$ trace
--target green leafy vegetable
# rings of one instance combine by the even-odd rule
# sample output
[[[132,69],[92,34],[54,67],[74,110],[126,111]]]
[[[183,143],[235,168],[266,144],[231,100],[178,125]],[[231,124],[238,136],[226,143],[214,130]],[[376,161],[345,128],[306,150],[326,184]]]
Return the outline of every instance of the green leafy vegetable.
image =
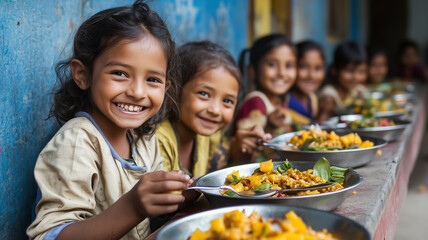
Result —
[[[313,174],[322,178],[327,182],[329,181],[330,165],[327,159],[323,157],[321,159],[317,160],[313,168]]]
[[[359,147],[359,145],[352,145],[347,148],[345,149],[358,149]]]
[[[258,168],[254,170],[254,173],[259,172],[260,172],[260,168]]]
[[[344,175],[348,169],[349,168],[344,168],[333,166],[331,166],[330,169],[330,179],[328,180],[340,183],[344,183],[343,182],[345,179]]]
[[[239,180],[237,176],[236,178],[236,176],[232,174],[232,177],[234,181],[229,185],[233,185],[238,183],[242,180],[240,178]]]
[[[287,158],[284,162],[283,160],[283,163],[277,166],[277,169],[279,173],[283,173],[287,171],[287,170],[292,168],[292,165],[288,160]]]
[[[272,186],[269,184],[262,184],[258,186],[253,189],[254,191],[261,190],[267,190]]]
[[[330,164],[326,158],[322,157],[321,159],[317,160],[317,161],[314,166],[313,170],[313,174],[322,178],[327,182],[334,182],[343,183],[344,179],[345,179],[344,175],[348,169],[349,168],[343,168],[334,166],[330,166]]]
[[[232,196],[239,196],[237,194],[231,191],[228,191],[224,193],[225,195]]]

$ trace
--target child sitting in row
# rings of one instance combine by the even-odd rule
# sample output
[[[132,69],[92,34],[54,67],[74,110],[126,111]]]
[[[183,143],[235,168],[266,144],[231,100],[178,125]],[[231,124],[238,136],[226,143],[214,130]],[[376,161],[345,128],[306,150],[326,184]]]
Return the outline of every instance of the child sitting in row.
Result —
[[[318,112],[318,100],[316,92],[324,81],[325,75],[325,59],[322,47],[314,41],[304,41],[297,44],[297,80],[289,92],[288,91],[286,102],[290,113],[294,123],[300,125],[310,124],[316,121],[316,119]]]
[[[159,16],[144,3],[137,1],[130,7],[118,7],[99,12],[84,22],[79,28],[74,39],[73,55],[71,59],[60,63],[57,68],[58,77],[61,85],[56,93],[52,113],[63,126],[58,131],[39,155],[34,172],[39,189],[39,199],[36,209],[37,216],[27,230],[28,236],[33,239],[143,239],[150,233],[148,217],[174,212],[185,199],[183,195],[170,193],[171,190],[184,190],[192,181],[189,176],[179,171],[165,172],[163,161],[154,132],[155,127],[172,105],[163,104],[164,97],[173,99],[177,84],[175,80],[176,60],[175,45],[165,24]]]
[[[375,84],[380,83],[385,81],[388,73],[388,61],[386,53],[383,49],[371,46],[367,46],[367,58],[368,70],[367,83],[370,84]]]
[[[236,115],[233,125],[233,134],[240,129],[250,129],[256,126],[263,128],[266,132],[274,135],[278,135],[285,131],[290,130],[287,126],[291,123],[291,118],[286,112],[287,108],[284,97],[286,93],[294,83],[296,76],[296,53],[294,45],[285,35],[279,34],[273,34],[256,40],[251,49],[246,49],[241,53],[240,60],[241,70],[243,73],[247,71],[248,81],[254,83],[256,89],[245,96],[242,104]],[[250,52],[250,62],[248,68],[243,64],[245,56],[248,51]]]
[[[363,45],[353,41],[341,43],[335,50],[333,62],[329,70],[329,83],[322,88],[319,95],[320,101],[319,99],[320,112],[317,121],[322,122],[335,115],[346,113],[346,108],[352,103],[353,99],[362,95],[365,90],[362,84],[366,82],[367,76],[367,57]]]

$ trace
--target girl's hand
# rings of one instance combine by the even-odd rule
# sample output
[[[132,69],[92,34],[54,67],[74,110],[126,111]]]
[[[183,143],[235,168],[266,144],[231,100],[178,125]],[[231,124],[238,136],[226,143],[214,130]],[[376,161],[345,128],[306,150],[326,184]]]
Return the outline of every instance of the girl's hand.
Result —
[[[257,149],[258,145],[258,140],[260,139],[266,142],[270,141],[272,137],[269,133],[265,133],[262,127],[257,125],[247,130],[238,130],[234,138],[231,143],[231,147],[230,151],[231,157],[231,165],[234,165],[248,161],[251,157],[251,154]]]
[[[173,212],[177,210],[180,203],[184,201],[185,197],[180,194],[176,194],[169,192],[171,191],[180,190],[178,191],[184,190],[193,182],[188,175],[184,175],[182,171],[172,171],[170,172],[158,171],[145,174],[130,192],[132,192],[133,197],[132,198],[135,208],[142,217],[152,217]]]
[[[268,124],[272,126],[274,128],[278,128],[284,125],[284,122],[286,118],[286,114],[285,110],[279,107],[275,109],[275,111],[268,115]]]

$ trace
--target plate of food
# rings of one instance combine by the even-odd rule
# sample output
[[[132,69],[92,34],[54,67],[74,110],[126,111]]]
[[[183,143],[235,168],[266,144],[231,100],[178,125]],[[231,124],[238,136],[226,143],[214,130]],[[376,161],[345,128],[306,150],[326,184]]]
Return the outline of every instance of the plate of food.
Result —
[[[167,239],[173,240],[232,239],[293,239],[336,240],[342,239],[353,240],[367,240],[372,238],[365,227],[353,220],[340,215],[325,211],[315,209],[289,206],[262,204],[254,204],[252,205],[246,205],[220,208],[199,213],[182,218],[170,223],[161,229],[154,239],[161,240]]]
[[[333,117],[326,121],[322,124],[321,128],[326,128],[333,129],[339,133],[354,132],[358,134],[363,137],[377,137],[382,139],[386,141],[394,141],[398,139],[406,128],[407,126],[411,125],[411,121],[390,118],[386,117],[376,117],[373,115],[343,115],[339,117]]]
[[[328,159],[332,165],[347,167],[357,167],[362,166],[370,162],[375,157],[376,153],[380,147],[385,146],[387,142],[383,139],[371,137],[361,137],[356,133],[349,133],[345,135],[341,134],[337,134],[333,131],[328,131],[324,130],[319,127],[312,127],[312,128],[284,134],[274,138],[268,143],[264,143],[263,145],[276,151],[279,156],[283,158],[287,158],[291,161],[308,161],[313,163],[322,157],[324,157]],[[290,145],[298,147],[307,143],[307,141],[314,141],[313,145],[309,148],[301,150],[297,150],[289,148],[284,148],[284,146],[290,146]]]
[[[376,117],[398,117],[403,115],[412,107],[406,103],[397,103],[394,99],[390,98],[375,98],[371,97],[369,98],[359,98],[355,99],[349,108],[351,114],[361,114],[363,115],[372,114]]]
[[[278,194],[263,198],[255,196],[248,196],[244,197],[236,196],[233,192],[216,189],[208,190],[197,190],[203,193],[210,203],[215,206],[224,206],[248,204],[263,203],[274,205],[289,205],[316,208],[322,210],[332,210],[338,207],[363,180],[363,177],[352,169],[344,168],[335,166],[331,166],[327,159],[319,159],[317,167],[315,163],[308,162],[268,161],[260,163],[254,163],[231,167],[215,171],[202,176],[195,181],[191,186],[230,186],[239,192],[250,190],[268,190],[266,189],[278,190]],[[281,189],[299,188],[321,184],[327,182],[335,182],[336,184],[325,188],[288,193],[281,193]]]

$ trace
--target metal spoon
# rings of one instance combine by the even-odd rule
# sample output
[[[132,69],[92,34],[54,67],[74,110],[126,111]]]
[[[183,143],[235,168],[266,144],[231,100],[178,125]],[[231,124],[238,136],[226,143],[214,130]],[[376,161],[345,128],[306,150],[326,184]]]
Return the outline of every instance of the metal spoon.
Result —
[[[325,183],[311,186],[307,187],[297,188],[286,189],[276,190],[248,190],[240,192],[237,192],[236,190],[229,186],[193,186],[186,188],[188,189],[203,190],[219,190],[224,189],[229,190],[241,197],[250,197],[263,198],[271,196],[277,193],[288,193],[301,191],[312,190],[328,187],[337,184],[336,182],[331,182],[333,183]]]
[[[271,196],[275,194],[277,192],[275,191],[269,190],[271,191],[263,190],[250,190],[239,192],[236,191],[236,190],[229,186],[191,186],[186,189],[205,190],[223,190],[221,189],[229,190],[233,192],[237,195],[241,197],[250,197],[263,198]]]

